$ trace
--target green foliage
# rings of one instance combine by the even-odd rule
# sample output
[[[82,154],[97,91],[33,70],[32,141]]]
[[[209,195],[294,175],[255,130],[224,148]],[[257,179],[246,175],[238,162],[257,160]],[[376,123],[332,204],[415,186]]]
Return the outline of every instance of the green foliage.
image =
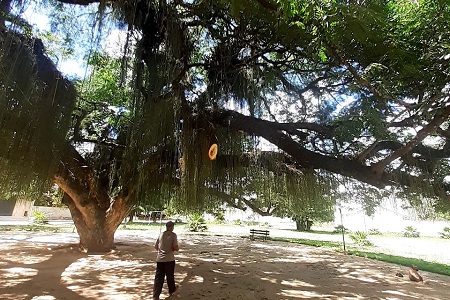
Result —
[[[312,246],[317,247],[322,247],[336,249],[341,249],[342,246],[341,243],[330,241],[319,240],[301,239],[294,238],[276,237],[271,237],[271,240],[276,241],[281,241],[294,243]]]
[[[216,222],[224,223],[225,221],[225,211],[223,210],[216,210],[211,214],[213,215]]]
[[[357,231],[349,234],[349,236],[353,241],[356,245],[361,246],[373,246],[373,243],[368,239],[368,235],[365,232]]]
[[[329,222],[334,220],[334,201],[331,196],[330,190],[332,185],[326,178],[314,173],[306,173],[301,175],[280,177],[284,179],[285,189],[285,194],[287,199],[279,203],[278,207],[279,211],[296,221],[298,230],[310,230],[313,222]]]
[[[411,226],[406,226],[403,232],[403,236],[406,237],[411,237],[415,238],[420,237],[420,233],[414,228]]]
[[[417,266],[420,270],[450,276],[449,268],[448,265],[443,264],[435,262],[430,262],[419,259],[414,258],[397,256],[381,253],[368,252],[364,251],[354,250],[349,250],[348,254],[354,255],[366,258],[374,259],[408,267],[409,269],[412,265]]]
[[[26,60],[14,55],[24,51],[5,45],[15,45],[9,37],[1,39],[0,131],[2,184],[37,185],[35,171],[45,178],[51,178],[61,150],[66,141],[81,148],[87,144],[93,148],[81,154],[106,190],[113,196],[126,188],[140,205],[147,201],[160,208],[175,200],[180,210],[201,211],[228,201],[231,206],[244,207],[246,201],[257,209],[298,220],[305,229],[315,222],[332,220],[335,194],[332,177],[315,170],[331,168],[327,159],[351,159],[359,168],[335,171],[352,177],[370,164],[381,159],[411,139],[409,132],[431,120],[440,109],[447,106],[449,6],[438,1],[377,1],[270,1],[244,2],[236,0],[217,1],[173,2],[141,1],[138,8],[132,1],[118,1],[110,8],[102,2],[95,17],[93,7],[86,8],[86,18],[76,18],[81,8],[70,8],[58,2],[50,2],[51,31],[38,33],[50,44],[58,44],[65,48],[48,51],[53,56],[73,55],[73,45],[80,44],[89,51],[86,80],[77,81],[77,102],[72,114],[72,92],[50,97],[41,96],[44,85],[36,83],[34,74],[22,70],[35,70],[32,54]],[[241,135],[239,126],[230,126],[230,114],[222,115],[222,109],[236,107],[264,120],[277,120],[273,125],[282,136],[277,143],[284,150],[299,151],[297,156],[283,156],[279,150],[271,157],[255,154],[260,139]],[[445,159],[428,163],[422,150],[420,155],[403,155],[398,168],[389,165],[385,170],[402,184],[411,173],[422,185],[409,184],[427,192],[445,195],[441,186],[449,167]],[[128,44],[120,58],[110,57],[99,50],[103,18],[108,14],[122,22],[128,22]],[[364,195],[363,204],[366,214],[372,215],[381,198],[365,189],[354,189]],[[221,159],[212,163],[205,154],[212,142],[219,142]],[[389,147],[369,153],[365,151],[371,142],[389,141]],[[413,125],[388,128],[397,120],[411,121]],[[78,30],[77,21],[85,21],[90,30]],[[11,174],[26,176],[26,180],[11,180]],[[346,109],[340,109],[347,100],[353,101]],[[216,194],[227,192],[227,201]],[[72,127],[66,140],[70,116]],[[31,42],[22,49],[31,50]],[[90,45],[84,47],[86,35]],[[21,169],[12,173],[9,168]]]
[[[371,216],[375,213],[376,209],[383,200],[390,196],[392,192],[388,190],[382,190],[355,180],[346,179],[342,181],[345,183],[341,186],[345,189],[336,189],[334,192],[334,196],[340,204],[351,203],[358,203],[363,209],[366,216]]]
[[[33,213],[33,223],[36,224],[44,224],[48,223],[48,215],[39,211],[36,211],[36,209]]]
[[[450,239],[450,227],[444,227],[443,231],[439,233],[441,238],[446,239]]]
[[[186,226],[187,226],[188,230],[192,232],[203,232],[207,230],[208,228],[204,219],[201,215],[195,214],[190,216]]]
[[[368,235],[381,235],[382,233],[376,228],[371,228],[370,230],[369,228]]]
[[[12,189],[37,193],[43,192],[42,188],[48,186],[48,179],[55,171],[63,153],[65,140],[70,124],[70,117],[75,98],[75,89],[67,80],[63,79],[45,55],[41,41],[17,36],[14,32],[2,31],[0,38],[0,142],[1,146],[0,152],[0,192],[9,193]],[[45,65],[45,68],[41,67],[37,71],[37,65]]]
[[[243,222],[239,219],[236,219],[232,221],[233,225],[243,226]]]
[[[72,139],[76,142],[87,140],[107,142],[115,142],[124,143],[123,135],[128,125],[129,119],[131,95],[131,91],[126,79],[122,75],[122,60],[112,58],[104,54],[97,52],[91,54],[88,64],[92,69],[89,80],[77,82],[77,86],[80,93],[77,104],[77,108],[74,112],[73,120],[75,120],[72,135]]]
[[[256,226],[260,224],[256,221],[245,221],[242,223],[246,226]],[[263,226],[262,224],[261,226]]]
[[[63,193],[59,188],[57,185],[53,185],[49,190],[41,195],[34,203],[35,206],[57,207],[61,207],[65,205],[62,203],[62,199]]]
[[[343,231],[347,231],[349,230],[342,225],[337,225],[339,226],[335,226],[334,229],[333,233],[342,233]]]

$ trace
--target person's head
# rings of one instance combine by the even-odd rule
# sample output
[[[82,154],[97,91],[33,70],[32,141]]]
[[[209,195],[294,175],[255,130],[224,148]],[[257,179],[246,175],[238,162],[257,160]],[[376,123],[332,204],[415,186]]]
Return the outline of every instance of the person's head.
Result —
[[[166,224],[166,230],[171,231],[173,231],[174,227],[174,222],[170,221],[169,220]]]

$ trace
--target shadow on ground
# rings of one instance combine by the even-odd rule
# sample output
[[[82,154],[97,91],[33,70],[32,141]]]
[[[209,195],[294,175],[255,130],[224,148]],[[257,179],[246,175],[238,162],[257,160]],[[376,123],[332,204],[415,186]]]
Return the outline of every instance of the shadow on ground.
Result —
[[[235,299],[255,300],[280,299],[447,299],[450,288],[449,277],[427,273],[423,274],[427,283],[411,283],[405,278],[396,277],[395,273],[403,268],[395,265],[341,254],[317,248],[272,241],[251,241],[245,238],[232,237],[190,236],[180,240],[181,250],[177,256],[176,279],[181,287],[173,299],[195,300],[212,299],[216,300]],[[25,239],[0,244],[0,296],[11,299],[150,299],[153,281],[155,252],[150,242],[128,242],[121,237],[114,252],[102,255],[88,255],[79,252],[75,245],[68,243],[54,243],[30,241]],[[161,298],[166,298],[168,294],[163,294]]]

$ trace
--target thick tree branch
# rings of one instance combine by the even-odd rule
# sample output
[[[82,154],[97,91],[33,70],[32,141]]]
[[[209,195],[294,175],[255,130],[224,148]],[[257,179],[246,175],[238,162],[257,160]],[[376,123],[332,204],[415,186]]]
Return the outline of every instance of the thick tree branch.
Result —
[[[55,181],[80,207],[80,208],[89,204],[88,199],[95,199],[97,205],[105,211],[110,205],[108,191],[98,181],[91,167],[72,145],[67,143],[62,156],[62,160],[58,171],[55,175]]]
[[[271,213],[268,209],[267,211],[261,209],[257,206],[250,200],[248,200],[235,194],[231,195],[213,188],[209,188],[208,191],[210,194],[215,196],[219,198],[225,202],[232,207],[245,211],[246,207],[239,204],[239,202],[241,202],[248,206],[252,211],[262,216],[270,216],[273,214],[273,210]],[[237,199],[238,203],[235,203]]]
[[[358,161],[332,157],[316,153],[303,147],[283,133],[277,125],[260,119],[249,117],[233,111],[221,111],[212,115],[212,119],[223,126],[236,131],[243,131],[249,134],[256,135],[264,138],[277,146],[291,156],[304,168],[311,168],[322,169],[349,177],[368,183],[377,187],[381,188],[392,183],[388,180],[388,174],[383,173],[382,176],[374,176],[373,170],[369,167],[362,164]]]
[[[387,150],[396,151],[404,146],[404,145],[399,142],[395,141],[376,141],[367,148],[357,156],[357,159],[362,162],[364,162],[369,158],[373,156],[378,152],[383,150]],[[414,153],[421,155],[419,156],[426,160],[445,158],[450,156],[450,147],[445,147],[441,149],[436,149],[425,146],[421,144],[418,144],[409,152]]]
[[[384,168],[393,161],[409,152],[420,143],[431,133],[435,131],[443,122],[447,120],[450,114],[450,106],[445,107],[434,117],[432,121],[420,130],[415,137],[402,147],[398,149],[393,153],[379,162],[375,163],[372,167],[375,173],[380,177],[383,172]]]
[[[278,5],[266,0],[257,0],[258,3],[263,7],[269,10],[273,11],[277,11],[279,7]]]
[[[80,5],[85,6],[89,5],[93,3],[99,3],[102,1],[100,0],[56,0],[59,2],[69,4]],[[107,2],[111,3],[114,1],[108,1]]]
[[[402,100],[382,93],[375,87],[369,82],[362,77],[358,72],[354,66],[341,55],[336,47],[329,42],[327,40],[326,43],[330,52],[337,60],[341,64],[346,67],[348,71],[352,74],[353,77],[361,87],[365,88],[369,91],[376,97],[382,100],[387,101],[391,100],[403,106],[404,107],[409,108],[414,105],[407,103]]]

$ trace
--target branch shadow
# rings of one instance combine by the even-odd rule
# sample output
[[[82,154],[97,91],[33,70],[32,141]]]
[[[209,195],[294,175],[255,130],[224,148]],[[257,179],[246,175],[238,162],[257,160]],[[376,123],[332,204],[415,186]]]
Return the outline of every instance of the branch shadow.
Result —
[[[18,242],[14,250],[2,255],[0,259],[0,294],[4,296],[10,296],[11,299],[33,299],[33,297],[46,295],[51,296],[57,299],[89,299],[82,297],[61,282],[61,276],[66,269],[73,263],[85,255],[79,251],[77,245],[69,245],[50,247],[43,245],[31,245],[26,242]]]
[[[174,296],[169,297],[165,285],[161,299],[205,300],[210,299],[220,300],[233,299],[249,300],[288,299],[423,299],[438,300],[446,298],[450,285],[447,276],[426,273],[422,275],[428,280],[428,284],[411,283],[407,278],[394,277],[400,266],[342,254],[318,248],[273,241],[251,241],[246,238],[218,236],[180,236],[181,251],[177,254],[176,280],[180,287]],[[136,240],[130,241],[125,236],[116,243],[117,250],[107,254],[89,255],[79,252],[75,245],[50,246],[40,243],[23,241],[4,245],[0,244],[0,294],[6,298],[30,300],[37,296],[51,296],[55,299],[117,299],[138,300],[151,298],[154,277],[156,253],[151,242],[145,243]]]

